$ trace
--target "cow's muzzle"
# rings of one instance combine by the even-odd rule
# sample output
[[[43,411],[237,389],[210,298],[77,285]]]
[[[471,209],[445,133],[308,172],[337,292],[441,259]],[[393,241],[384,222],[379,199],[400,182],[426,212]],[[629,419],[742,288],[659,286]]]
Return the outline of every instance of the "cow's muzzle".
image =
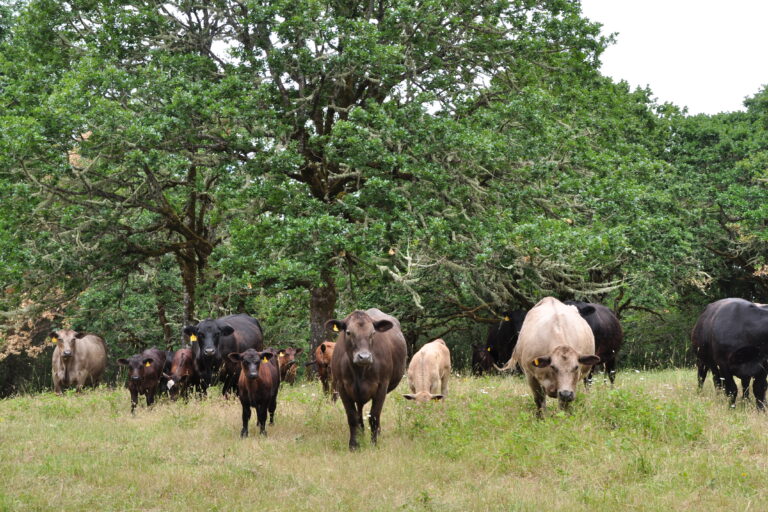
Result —
[[[141,379],[141,377],[139,376],[132,376],[131,375],[130,380],[135,382],[136,381],[140,381]]]
[[[215,353],[215,349],[213,348],[205,348],[203,352],[205,356],[209,357],[214,355]]]
[[[369,352],[359,352],[353,355],[353,364],[363,366],[367,366],[373,364],[373,355]]]
[[[575,396],[573,391],[567,391],[563,390],[558,392],[558,397],[560,401],[565,402],[571,402],[573,401]]]
[[[72,352],[68,350],[66,351],[64,351],[62,355],[65,358],[70,358],[72,356]]]
[[[250,372],[248,373],[247,374],[247,378],[250,380],[254,380],[258,378],[258,372]]]

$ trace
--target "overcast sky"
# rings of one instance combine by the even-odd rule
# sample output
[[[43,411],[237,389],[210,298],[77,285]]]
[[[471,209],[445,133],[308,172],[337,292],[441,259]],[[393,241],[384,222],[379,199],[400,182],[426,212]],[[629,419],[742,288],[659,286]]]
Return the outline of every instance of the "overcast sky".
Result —
[[[633,87],[649,85],[659,102],[671,102],[679,106],[687,106],[690,114],[704,113],[712,114],[743,109],[743,98],[756,94],[768,81],[768,0],[582,0],[582,9],[588,19],[602,23],[604,34],[617,32],[617,43],[607,49],[602,57],[602,73],[617,80],[624,79]]]

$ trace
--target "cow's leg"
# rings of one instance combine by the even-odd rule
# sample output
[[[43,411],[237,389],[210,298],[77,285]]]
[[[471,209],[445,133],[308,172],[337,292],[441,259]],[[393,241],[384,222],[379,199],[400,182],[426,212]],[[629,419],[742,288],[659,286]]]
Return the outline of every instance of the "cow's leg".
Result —
[[[148,408],[150,406],[154,403],[154,399],[156,391],[156,390],[152,388],[147,390],[146,391],[146,396],[147,404]]]
[[[363,415],[364,403],[357,403],[356,405],[357,417],[357,421],[361,432],[363,432],[365,427],[364,422]]]
[[[748,399],[749,397],[749,389],[751,377],[744,377],[739,380],[741,380],[742,388],[742,399]]]
[[[369,423],[371,430],[371,440],[372,444],[376,444],[378,435],[380,432],[380,417],[387,393],[385,386],[381,386],[381,391],[375,396],[373,398],[370,412]]]
[[[138,390],[134,389],[130,389],[129,392],[130,392],[131,402],[131,413],[135,415],[135,409],[138,403]]]
[[[276,408],[277,397],[276,395],[271,398],[269,405],[268,412],[269,410],[269,419],[270,425],[274,425],[274,415]]]
[[[768,389],[768,371],[762,370],[759,374],[754,377],[753,384],[753,392],[755,396],[756,404],[758,410],[763,411],[765,407],[765,401],[766,389]]]
[[[342,395],[341,399],[344,406],[347,417],[348,424],[350,432],[349,444],[349,448],[352,452],[360,447],[357,440],[357,430],[359,422],[357,410],[354,401],[349,397]]]
[[[450,375],[450,371],[448,371],[442,376],[441,381],[441,386],[440,393],[444,395],[446,395],[448,391],[448,383]]]
[[[241,438],[248,438],[248,423],[250,419],[251,415],[250,404],[243,400],[241,400],[242,410],[242,423]]]
[[[608,377],[611,387],[613,387],[615,379],[616,369],[616,359],[615,355],[611,355],[604,363],[605,371]]]
[[[738,392],[736,384],[732,375],[728,372],[723,372],[721,376],[725,389],[725,395],[729,398],[729,402],[731,407],[735,407],[735,403]]]
[[[546,395],[544,390],[535,378],[531,376],[528,377],[528,382],[533,394],[534,399],[537,409],[537,417],[542,418],[545,407],[545,403]]]
[[[266,425],[268,413],[268,403],[260,401],[256,407],[257,411],[257,419],[261,435],[266,435]]]
[[[718,366],[712,361],[708,361],[707,364],[709,369],[712,373],[712,377],[714,385],[716,389],[723,389],[724,385],[724,380],[720,373]]]
[[[705,361],[701,360],[697,360],[697,380],[698,390],[701,391],[703,387],[704,382],[705,382],[708,371],[708,366]]]

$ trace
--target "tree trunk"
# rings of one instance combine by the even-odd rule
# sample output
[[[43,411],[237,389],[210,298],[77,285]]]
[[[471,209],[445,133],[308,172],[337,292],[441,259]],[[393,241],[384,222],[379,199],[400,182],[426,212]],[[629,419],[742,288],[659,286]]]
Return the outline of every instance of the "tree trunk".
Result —
[[[334,280],[329,271],[323,271],[322,276],[325,283],[322,286],[310,288],[310,359],[314,360],[315,349],[323,342],[332,340],[325,333],[325,321],[335,318],[335,307],[337,299],[337,292]]]
[[[167,319],[166,310],[164,304],[157,298],[156,304],[157,306],[158,320],[162,329],[165,347],[166,350],[172,350],[174,345],[173,334],[169,323]]]
[[[183,331],[183,327],[194,324],[195,304],[195,298],[197,267],[194,258],[191,259],[182,254],[177,254],[177,259],[180,269],[184,288],[183,297],[184,309],[183,313],[182,330],[179,334],[183,343],[184,338]]]

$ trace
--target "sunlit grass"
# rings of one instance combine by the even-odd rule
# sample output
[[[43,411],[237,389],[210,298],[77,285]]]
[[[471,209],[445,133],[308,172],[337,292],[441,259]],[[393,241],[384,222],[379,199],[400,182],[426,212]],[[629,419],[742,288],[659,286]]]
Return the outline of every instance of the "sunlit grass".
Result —
[[[358,454],[347,451],[348,433],[342,405],[325,400],[316,381],[281,389],[274,426],[268,426],[268,436],[240,440],[240,404],[234,400],[226,401],[214,391],[208,400],[171,403],[164,399],[151,410],[141,406],[132,417],[127,390],[108,388],[60,397],[50,393],[17,397],[0,402],[0,510],[512,510],[614,510],[618,507],[641,510],[759,509],[768,497],[768,439],[764,434],[767,416],[756,411],[753,402],[741,402],[732,410],[708,382],[702,394],[697,394],[693,369],[645,373],[620,372],[614,389],[599,381],[588,394],[580,388],[571,414],[561,413],[551,400],[544,420],[536,420],[533,400],[522,378],[453,378],[447,401],[419,406],[402,398],[406,382],[385,403],[379,446],[370,447],[367,427]]]

